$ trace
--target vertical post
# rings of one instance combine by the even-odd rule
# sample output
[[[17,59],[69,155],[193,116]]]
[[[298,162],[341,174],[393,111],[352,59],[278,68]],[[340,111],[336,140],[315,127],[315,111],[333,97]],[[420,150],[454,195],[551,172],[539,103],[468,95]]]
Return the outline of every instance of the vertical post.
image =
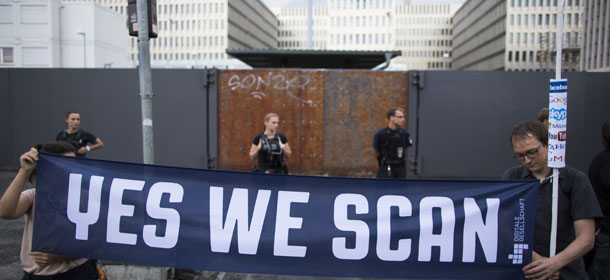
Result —
[[[558,189],[559,187],[558,182],[559,170],[557,169],[565,166],[565,153],[562,161],[551,166],[553,168],[552,181],[553,188],[552,193],[552,214],[549,258],[556,254],[557,229],[558,196]],[[563,12],[565,0],[560,0],[558,4],[556,46],[556,67],[555,80],[557,81],[561,80],[562,45],[563,39]],[[567,108],[567,85],[566,87],[565,98],[566,106]],[[549,104],[549,113],[551,113],[552,105],[554,104]],[[553,124],[551,116],[549,116],[549,123]],[[566,115],[564,121],[567,125],[567,110]],[[550,127],[549,129],[549,134],[553,131]],[[550,138],[548,142],[552,142]],[[553,90],[551,87],[551,93]]]
[[[142,118],[143,156],[143,164],[154,164],[153,128],[153,110],[152,106],[153,102],[152,83],[152,79],[150,61],[150,51],[148,25],[148,13],[147,0],[137,0],[138,37],[139,78]]]
[[[312,0],[308,0],[308,4],[307,9],[308,9],[307,26],[307,49],[312,51],[313,47],[313,5]]]
[[[77,32],[78,35],[82,35],[83,37],[83,56],[84,68],[88,67],[87,66],[86,57],[86,34],[83,30]]]

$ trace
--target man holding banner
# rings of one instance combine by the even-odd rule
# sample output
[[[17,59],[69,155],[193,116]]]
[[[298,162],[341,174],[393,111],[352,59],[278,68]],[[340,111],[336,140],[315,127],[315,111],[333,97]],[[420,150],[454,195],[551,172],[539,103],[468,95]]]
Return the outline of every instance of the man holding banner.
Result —
[[[592,248],[594,243],[594,218],[602,216],[601,210],[597,201],[591,185],[584,173],[568,166],[560,169],[558,178],[560,190],[558,196],[559,202],[557,228],[560,233],[557,237],[557,255],[549,257],[550,232],[551,228],[552,180],[552,169],[547,165],[548,150],[557,148],[548,145],[548,130],[542,123],[534,122],[523,122],[514,127],[511,132],[510,141],[514,152],[513,157],[521,162],[520,166],[512,167],[504,172],[502,179],[515,180],[536,179],[540,181],[534,237],[534,249],[532,262],[523,268],[527,279],[541,279],[556,278],[558,270],[560,279],[588,279],[584,267],[582,256]]]

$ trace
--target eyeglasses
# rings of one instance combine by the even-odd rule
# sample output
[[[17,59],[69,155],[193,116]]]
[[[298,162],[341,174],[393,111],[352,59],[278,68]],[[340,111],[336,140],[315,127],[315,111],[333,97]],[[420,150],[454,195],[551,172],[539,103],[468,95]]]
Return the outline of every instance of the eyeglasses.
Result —
[[[538,156],[538,152],[542,144],[541,144],[535,149],[530,150],[525,153],[513,153],[513,158],[520,161],[524,161],[526,157],[530,159],[533,159],[537,157]]]

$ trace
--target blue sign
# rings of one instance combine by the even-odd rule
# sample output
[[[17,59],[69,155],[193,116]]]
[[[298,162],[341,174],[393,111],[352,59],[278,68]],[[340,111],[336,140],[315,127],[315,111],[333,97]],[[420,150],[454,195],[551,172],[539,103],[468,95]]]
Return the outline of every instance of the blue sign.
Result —
[[[562,108],[563,109],[559,109],[551,108],[549,111],[549,118],[559,121],[565,120],[567,117],[567,110]]]
[[[73,256],[137,264],[191,269],[248,273],[343,277],[413,278],[523,279],[522,267],[531,261],[538,181],[444,180],[408,180],[298,176],[191,169],[135,164],[42,154],[38,163],[33,244],[33,250]]]
[[[564,92],[567,92],[567,81],[566,79],[562,79],[560,80],[551,80],[550,85],[550,89],[549,87],[550,93]]]

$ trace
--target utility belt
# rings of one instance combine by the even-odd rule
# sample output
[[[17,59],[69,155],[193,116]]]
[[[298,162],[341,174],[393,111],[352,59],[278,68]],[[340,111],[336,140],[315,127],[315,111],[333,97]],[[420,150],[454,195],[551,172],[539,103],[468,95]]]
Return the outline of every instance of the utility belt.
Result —
[[[276,167],[270,168],[272,167],[264,168],[260,168],[260,167],[255,165],[252,170],[254,172],[262,173],[281,174],[288,174],[288,169],[286,165],[284,164],[283,163],[280,167]]]
[[[393,166],[402,166],[406,163],[404,159],[384,159],[381,161],[381,165],[386,166],[388,165]]]

